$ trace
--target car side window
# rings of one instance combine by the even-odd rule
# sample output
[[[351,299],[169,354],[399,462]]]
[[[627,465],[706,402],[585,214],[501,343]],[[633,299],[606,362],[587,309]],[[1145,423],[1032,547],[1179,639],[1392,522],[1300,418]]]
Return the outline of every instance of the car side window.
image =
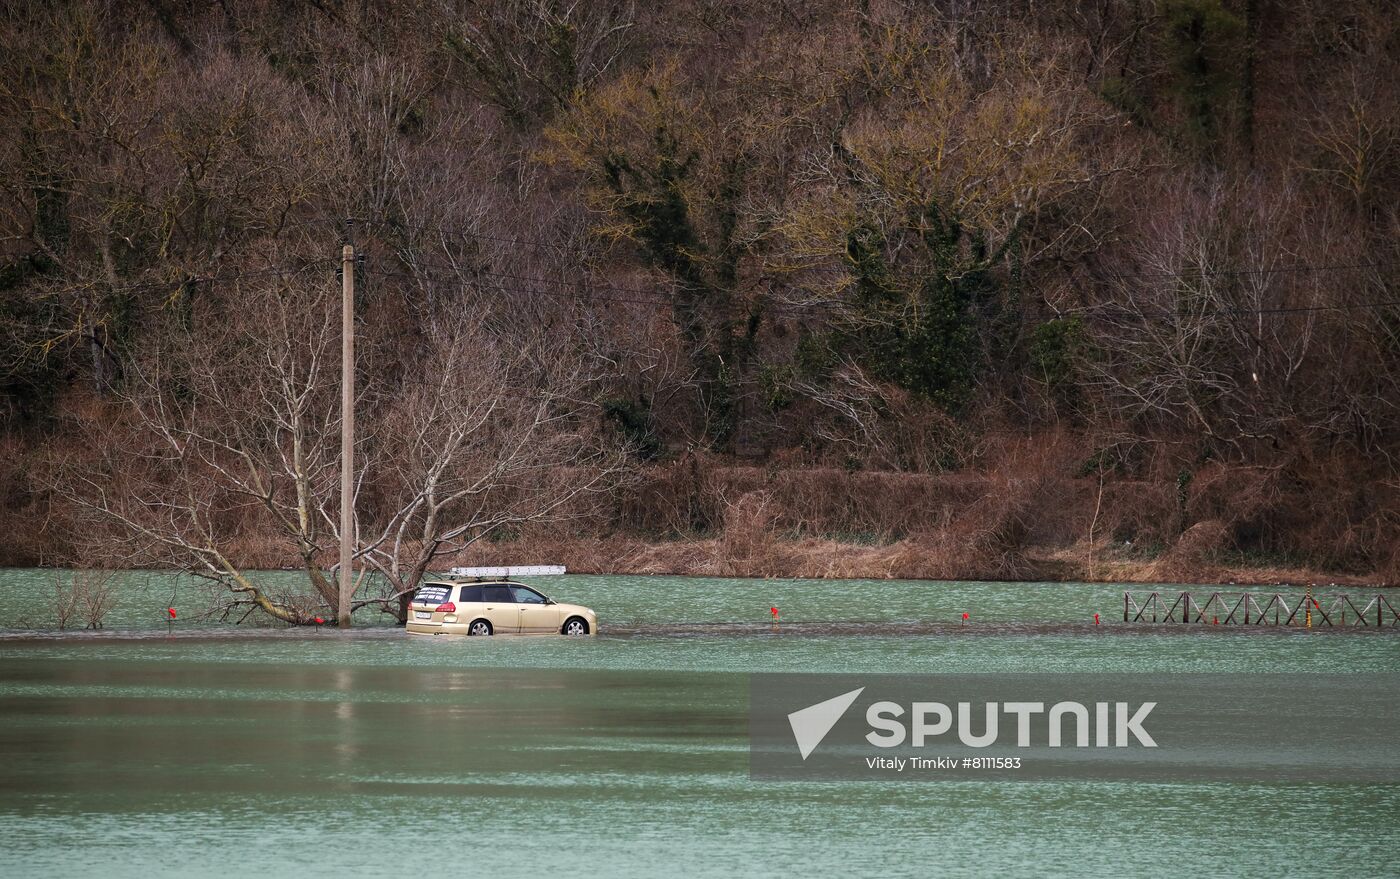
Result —
[[[482,587],[483,596],[482,600],[486,602],[509,603],[515,603],[508,586],[501,584],[487,585]]]
[[[480,585],[460,586],[458,601],[463,602],[479,603],[483,601],[483,589]]]
[[[542,605],[546,603],[544,596],[527,587],[515,585],[511,587],[516,602],[524,604],[537,604]]]

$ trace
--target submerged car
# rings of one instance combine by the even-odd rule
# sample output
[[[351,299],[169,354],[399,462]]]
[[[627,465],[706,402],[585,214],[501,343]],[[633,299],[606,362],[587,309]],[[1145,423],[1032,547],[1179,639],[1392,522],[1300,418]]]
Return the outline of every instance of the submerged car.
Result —
[[[411,602],[406,626],[407,632],[422,634],[462,634],[474,636],[488,636],[500,634],[557,634],[578,636],[597,634],[597,615],[592,609],[578,605],[557,602],[532,587],[512,579],[517,575],[543,572],[547,574],[563,573],[563,567],[545,568],[476,568],[454,569],[450,576],[432,578],[417,590]]]

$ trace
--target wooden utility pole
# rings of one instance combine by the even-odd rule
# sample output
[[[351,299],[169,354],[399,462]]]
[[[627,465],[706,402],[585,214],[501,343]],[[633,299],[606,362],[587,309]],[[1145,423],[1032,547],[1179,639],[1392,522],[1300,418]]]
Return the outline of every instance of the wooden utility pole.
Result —
[[[342,424],[341,453],[341,491],[338,626],[347,629],[351,623],[351,606],[353,590],[352,565],[354,532],[353,511],[354,376],[355,362],[354,349],[354,248],[347,240],[342,249],[342,386],[341,404]]]

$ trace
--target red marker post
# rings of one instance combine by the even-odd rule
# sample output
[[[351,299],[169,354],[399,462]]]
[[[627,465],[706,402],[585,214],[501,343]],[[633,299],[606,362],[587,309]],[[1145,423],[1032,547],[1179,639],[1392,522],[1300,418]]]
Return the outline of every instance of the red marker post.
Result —
[[[177,617],[176,609],[172,606],[167,608],[167,612],[168,616],[167,620],[168,630],[168,634],[173,633],[173,622]]]
[[[1100,616],[1097,612],[1093,614],[1094,623],[1096,626],[1100,625]]]
[[[970,614],[967,612],[962,612],[962,624],[965,625],[970,618]]]
[[[779,616],[779,609],[775,606],[769,608],[772,620],[771,627],[773,632],[778,632]]]

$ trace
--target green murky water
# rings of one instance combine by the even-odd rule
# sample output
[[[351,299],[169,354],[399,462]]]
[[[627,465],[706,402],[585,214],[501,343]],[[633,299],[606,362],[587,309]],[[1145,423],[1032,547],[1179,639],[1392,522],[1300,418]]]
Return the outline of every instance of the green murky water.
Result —
[[[547,871],[606,876],[855,874],[1012,875],[1395,875],[1400,789],[1385,785],[1005,783],[765,783],[747,777],[746,714],[748,672],[1225,671],[1315,672],[1400,671],[1400,634],[1124,627],[1121,589],[1113,586],[725,580],[575,576],[539,582],[549,594],[598,609],[604,634],[592,639],[424,638],[381,627],[349,633],[221,626],[187,619],[205,602],[203,588],[157,575],[128,575],[104,633],[53,633],[49,573],[0,570],[0,875],[401,874],[532,875]],[[162,614],[172,602],[183,615],[168,635]],[[774,632],[768,607],[779,606],[784,623]]]

